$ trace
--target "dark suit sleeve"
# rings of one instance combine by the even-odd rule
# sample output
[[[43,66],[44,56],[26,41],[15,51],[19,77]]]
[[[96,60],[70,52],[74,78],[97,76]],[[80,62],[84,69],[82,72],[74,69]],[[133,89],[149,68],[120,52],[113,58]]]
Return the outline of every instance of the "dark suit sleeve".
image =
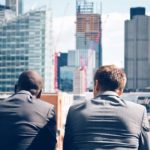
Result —
[[[72,114],[71,108],[70,108],[67,116],[65,128],[65,133],[63,143],[63,150],[73,150],[73,146],[72,135],[71,126],[72,128],[71,122],[72,124],[71,119],[71,112]]]
[[[146,108],[144,111],[142,125],[141,133],[140,138],[139,146],[139,150],[150,150],[150,129],[148,120],[147,115],[147,113]]]

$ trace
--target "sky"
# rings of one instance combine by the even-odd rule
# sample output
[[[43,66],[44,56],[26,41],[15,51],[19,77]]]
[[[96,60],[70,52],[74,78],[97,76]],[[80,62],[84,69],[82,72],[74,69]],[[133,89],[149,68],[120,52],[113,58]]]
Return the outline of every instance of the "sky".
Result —
[[[103,65],[108,64],[115,64],[120,67],[124,67],[124,21],[128,19],[129,19],[130,8],[133,7],[140,7],[138,6],[146,7],[146,14],[150,14],[150,0],[93,0],[97,4],[96,8],[97,12],[101,12],[102,12],[102,36],[103,58]],[[53,33],[54,49],[57,51],[61,51],[63,52],[69,50],[74,50],[75,48],[75,23],[76,19],[75,14],[75,0],[24,0],[24,12],[46,5],[51,7],[53,12]],[[0,0],[0,4],[4,4],[4,0]],[[100,10],[100,5],[101,7],[101,11]]]

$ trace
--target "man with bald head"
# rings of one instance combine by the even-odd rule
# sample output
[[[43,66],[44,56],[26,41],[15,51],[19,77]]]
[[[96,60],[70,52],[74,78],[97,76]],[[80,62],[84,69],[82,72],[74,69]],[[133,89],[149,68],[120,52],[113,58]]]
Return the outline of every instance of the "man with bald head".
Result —
[[[21,90],[25,90],[30,92],[30,93],[38,98],[40,98],[43,86],[43,83],[42,78],[37,72],[33,71],[25,71],[27,72],[23,72],[19,77],[18,83],[17,84],[15,88],[15,90],[16,92]]]
[[[14,94],[5,100],[1,101],[0,102],[0,150],[55,150],[56,140],[56,122],[55,115],[54,106],[43,101],[40,98],[43,86],[43,83],[42,78],[37,72],[33,71],[25,71],[20,75],[17,83],[15,86],[15,94]]]

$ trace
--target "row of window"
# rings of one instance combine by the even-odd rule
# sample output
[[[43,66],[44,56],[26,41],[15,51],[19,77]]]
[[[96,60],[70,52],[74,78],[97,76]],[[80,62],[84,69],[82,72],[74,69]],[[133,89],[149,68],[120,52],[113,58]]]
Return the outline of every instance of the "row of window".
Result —
[[[7,74],[8,73],[9,75],[9,72],[13,74],[13,73],[16,74],[17,74],[25,70],[26,69],[28,68],[17,68],[15,65],[14,68],[0,68],[0,74]]]
[[[3,44],[5,45],[0,45],[1,50],[2,49],[11,48],[13,49],[18,48],[23,48],[28,49],[29,47],[29,45],[27,44],[6,44],[8,45]]]
[[[23,30],[19,31],[13,30],[8,30],[4,31],[4,30],[0,32],[0,36],[4,36],[2,37],[7,36],[28,36],[29,35],[29,31],[21,31]]]
[[[4,86],[0,87],[0,91],[3,92],[7,92],[5,91],[10,92],[14,91],[14,85],[11,87],[2,87]],[[14,83],[13,82],[13,84],[14,84]]]
[[[8,75],[0,75],[0,80],[3,79],[10,79],[8,80],[16,78],[17,80],[18,74],[17,76],[12,74]],[[7,82],[5,81],[4,81],[2,82]]]

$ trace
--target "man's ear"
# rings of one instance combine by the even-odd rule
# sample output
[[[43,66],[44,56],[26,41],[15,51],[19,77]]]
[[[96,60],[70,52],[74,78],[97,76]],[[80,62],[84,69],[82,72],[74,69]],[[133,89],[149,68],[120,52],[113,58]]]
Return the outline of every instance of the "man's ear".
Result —
[[[98,80],[95,80],[94,89],[93,88],[94,93],[93,91],[94,97],[96,97],[100,91],[100,84]]]
[[[121,96],[123,94],[123,90],[119,89],[117,89],[116,92],[118,95],[119,96]]]
[[[96,80],[95,83],[95,89],[98,93],[100,90],[100,85],[98,80]]]
[[[42,90],[41,89],[36,97],[39,98],[41,97]]]

